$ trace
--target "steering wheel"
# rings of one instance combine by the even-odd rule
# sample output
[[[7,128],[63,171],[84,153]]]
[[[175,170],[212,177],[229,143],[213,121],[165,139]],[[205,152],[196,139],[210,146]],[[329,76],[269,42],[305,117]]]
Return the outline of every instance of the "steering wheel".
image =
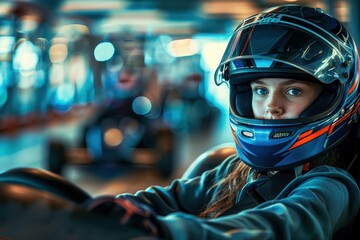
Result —
[[[102,238],[111,240],[116,239],[152,239],[146,231],[132,226],[122,225],[112,219],[106,218],[87,211],[81,205],[92,198],[90,194],[58,175],[45,170],[32,168],[16,168],[0,173],[0,236],[9,239],[77,239],[98,239]]]
[[[54,194],[73,203],[82,204],[92,198],[91,195],[79,187],[68,181],[62,177],[49,171],[43,169],[31,168],[16,168],[0,173],[0,184],[11,184],[20,185],[24,187],[28,187],[32,189],[38,190],[42,190],[46,192]]]

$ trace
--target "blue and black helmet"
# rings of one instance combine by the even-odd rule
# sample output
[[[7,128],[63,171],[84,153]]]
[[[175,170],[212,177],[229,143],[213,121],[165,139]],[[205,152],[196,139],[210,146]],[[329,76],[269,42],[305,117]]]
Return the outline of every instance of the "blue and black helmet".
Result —
[[[245,19],[236,29],[230,39],[221,61],[215,73],[215,82],[219,85],[224,82],[230,87],[230,123],[239,157],[248,165],[261,171],[268,171],[279,170],[299,166],[315,158],[331,149],[344,139],[349,131],[353,122],[357,122],[360,114],[359,58],[355,43],[350,34],[340,22],[320,9],[295,5],[282,5],[265,10],[258,14]],[[324,89],[317,99],[295,119],[254,119],[251,104],[252,93],[249,82],[260,78],[289,78],[320,82],[324,85]]]

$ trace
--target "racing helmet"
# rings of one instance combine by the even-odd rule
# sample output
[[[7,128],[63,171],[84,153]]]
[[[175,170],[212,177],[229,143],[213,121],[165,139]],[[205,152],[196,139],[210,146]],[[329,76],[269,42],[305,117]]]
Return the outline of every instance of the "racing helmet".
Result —
[[[338,20],[319,9],[291,4],[287,4],[267,9],[244,20],[235,30],[226,48],[220,63],[215,72],[215,81],[217,85],[226,82],[230,89],[230,125],[236,145],[238,156],[248,165],[260,171],[275,171],[300,166],[318,157],[333,148],[345,138],[352,127],[352,123],[357,122],[360,114],[359,65],[359,58],[354,40],[346,29]],[[322,91],[312,104],[304,110],[298,118],[288,119],[255,119],[251,106],[252,94],[250,82],[260,78],[286,78],[320,82],[324,86]]]

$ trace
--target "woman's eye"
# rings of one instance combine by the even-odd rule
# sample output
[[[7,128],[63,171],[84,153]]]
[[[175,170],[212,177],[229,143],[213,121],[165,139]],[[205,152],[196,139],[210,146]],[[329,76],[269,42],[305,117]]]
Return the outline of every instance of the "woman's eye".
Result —
[[[258,87],[254,89],[254,92],[259,95],[264,95],[268,94],[268,90],[265,88]]]
[[[288,90],[287,93],[288,94],[292,96],[299,96],[301,94],[301,90],[294,88],[292,88]]]

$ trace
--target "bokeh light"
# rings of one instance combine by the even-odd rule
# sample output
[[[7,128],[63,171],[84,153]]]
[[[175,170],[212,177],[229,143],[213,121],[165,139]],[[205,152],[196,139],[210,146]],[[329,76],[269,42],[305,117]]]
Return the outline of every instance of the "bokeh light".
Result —
[[[52,100],[52,103],[55,109],[59,111],[68,111],[71,107],[74,100],[75,94],[75,88],[72,84],[66,83],[64,83],[57,88]]]
[[[149,113],[152,107],[151,101],[146,97],[144,96],[140,96],[136,98],[135,98],[132,104],[133,111],[137,114],[141,115],[145,115]]]
[[[104,136],[104,140],[105,144],[111,147],[115,147],[121,144],[123,140],[123,134],[119,129],[115,128],[112,128],[105,131]]]
[[[16,49],[15,52],[13,59],[13,66],[15,70],[19,71],[21,75],[27,76],[32,74],[36,68],[37,65],[39,61],[39,51],[38,47],[33,44],[32,42],[25,40],[21,40]]]
[[[113,56],[115,52],[115,48],[112,43],[108,42],[102,42],[95,47],[94,52],[94,56],[97,61],[103,62],[109,60]]]
[[[62,43],[56,43],[58,44],[54,44],[50,47],[49,52],[50,61],[53,63],[59,63],[63,62],[66,58],[68,54],[68,49],[66,45]]]

